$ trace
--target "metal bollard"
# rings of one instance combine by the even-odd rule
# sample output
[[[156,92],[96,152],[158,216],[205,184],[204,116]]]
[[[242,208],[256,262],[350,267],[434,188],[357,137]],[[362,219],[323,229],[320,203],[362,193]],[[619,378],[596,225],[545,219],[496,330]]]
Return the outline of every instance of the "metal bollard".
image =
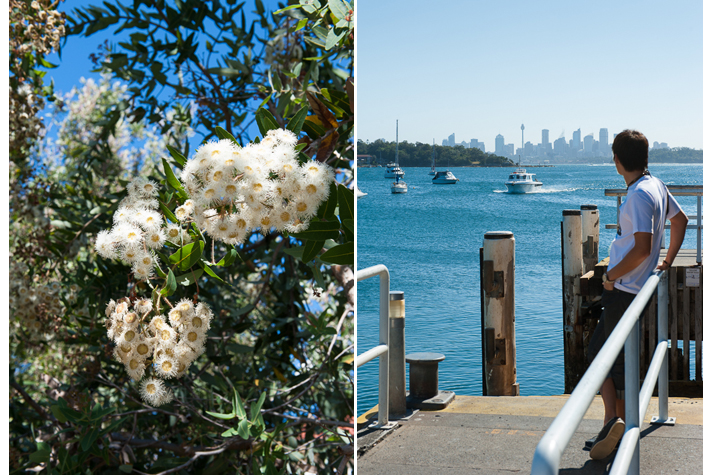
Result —
[[[390,291],[389,299],[390,319],[390,334],[389,365],[390,370],[389,387],[389,407],[390,415],[395,416],[405,415],[407,411],[406,394],[405,337],[405,306],[404,293],[401,291]]]
[[[455,393],[452,391],[438,391],[438,364],[445,359],[445,355],[440,353],[428,352],[406,354],[406,362],[410,363],[410,393],[407,399],[407,405],[411,408],[416,408],[426,410],[438,410],[443,409],[449,405],[455,398]]]
[[[593,270],[598,261],[599,229],[599,213],[596,205],[590,204],[585,204],[580,207],[582,219],[581,230],[581,240],[583,256],[583,273]]]
[[[481,287],[483,374],[483,394],[491,396],[519,396],[519,386],[516,380],[515,315],[514,283],[515,275],[515,240],[512,232],[504,231],[486,232],[481,253]]]
[[[583,323],[580,316],[581,312],[580,279],[584,265],[582,247],[582,210],[563,210],[562,232],[563,296],[563,323],[564,345],[565,393],[571,393],[583,375],[585,367],[583,340]]]

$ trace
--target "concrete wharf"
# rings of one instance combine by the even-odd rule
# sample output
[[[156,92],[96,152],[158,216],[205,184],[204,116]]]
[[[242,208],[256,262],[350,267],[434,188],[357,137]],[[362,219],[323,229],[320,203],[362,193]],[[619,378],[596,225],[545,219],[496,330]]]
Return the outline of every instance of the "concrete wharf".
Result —
[[[358,419],[358,446],[357,475],[480,474],[492,474],[529,473],[536,446],[570,395],[509,397],[455,395],[455,399],[446,409],[434,411],[416,411],[407,418],[399,420],[394,428],[387,430],[374,428],[377,418],[377,406]],[[669,398],[669,413],[677,418],[675,426],[649,425],[650,417],[658,412],[658,399],[653,397],[641,427],[640,474],[702,474],[703,398]],[[604,474],[608,472],[616,452],[612,453],[606,460],[596,461],[590,458],[584,442],[598,433],[602,426],[603,406],[600,395],[596,397],[562,456],[559,474]]]

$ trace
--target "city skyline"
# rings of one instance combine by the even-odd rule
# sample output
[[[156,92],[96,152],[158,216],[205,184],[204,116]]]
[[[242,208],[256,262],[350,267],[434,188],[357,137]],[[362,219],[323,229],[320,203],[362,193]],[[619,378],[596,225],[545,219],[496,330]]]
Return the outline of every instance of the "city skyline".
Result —
[[[611,132],[605,127],[598,128],[595,132],[585,132],[580,128],[573,130],[570,137],[564,130],[557,138],[550,139],[550,129],[541,129],[537,135],[539,142],[525,125],[525,144],[523,145],[523,136],[519,125],[517,138],[498,133],[491,141],[469,136],[476,134],[461,135],[461,140],[456,139],[456,131],[442,139],[433,138],[436,146],[452,146],[451,140],[455,140],[455,145],[462,145],[468,148],[478,148],[485,152],[510,157],[521,154],[521,147],[528,151],[527,144],[537,149],[539,145],[549,144],[552,152],[558,155],[567,155],[564,153],[556,153],[556,144],[563,138],[568,147],[587,153],[596,152],[598,147],[599,156],[611,153],[611,145],[615,136],[623,130]],[[668,144],[668,142],[647,137],[650,149],[683,147],[683,145]],[[500,154],[499,137],[504,137],[503,145],[509,150]],[[543,156],[536,149],[535,153],[523,153],[523,156]],[[379,137],[375,140],[362,138],[358,139],[370,142],[380,139],[392,142],[384,137]],[[422,140],[406,140],[410,143],[430,143]]]
[[[539,138],[542,130],[547,128],[552,142],[564,131],[568,140],[574,130],[597,135],[600,127],[608,128],[610,137],[627,128],[641,130],[651,142],[667,142],[669,146],[702,149],[702,2],[671,4],[659,1],[619,3],[605,0],[591,4],[571,4],[558,0],[539,2],[468,2],[454,0],[444,9],[432,9],[419,0],[414,0],[404,9],[400,3],[358,5],[357,89],[357,138],[365,140],[394,140],[394,120],[400,119],[400,141],[430,143],[433,137],[438,145],[454,131],[459,141],[474,138],[485,143],[486,151],[492,150],[496,134],[503,134],[508,142],[520,147],[520,124],[526,123],[525,136]],[[427,27],[415,35],[413,24]]]

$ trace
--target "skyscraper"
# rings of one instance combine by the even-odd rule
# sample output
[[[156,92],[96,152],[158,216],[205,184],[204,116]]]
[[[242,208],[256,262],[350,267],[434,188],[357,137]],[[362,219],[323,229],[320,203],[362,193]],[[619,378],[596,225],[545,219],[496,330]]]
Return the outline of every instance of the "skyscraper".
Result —
[[[451,146],[455,146],[456,144],[455,137],[455,133],[452,133],[448,138],[448,145]]]
[[[587,152],[591,153],[593,151],[594,141],[593,134],[588,134],[588,135],[584,137],[584,151]]]
[[[501,156],[506,156],[505,145],[504,137],[500,134],[498,134],[495,139],[495,154]]]
[[[547,149],[547,145],[549,142],[549,130],[547,129],[543,129],[542,132],[542,144],[544,149]]]
[[[608,132],[607,128],[600,128],[599,137],[599,145],[600,153],[605,154],[607,154],[609,150],[608,133]]]
[[[572,145],[573,150],[579,150],[582,148],[581,137],[581,129],[577,129],[577,130],[573,132]]]

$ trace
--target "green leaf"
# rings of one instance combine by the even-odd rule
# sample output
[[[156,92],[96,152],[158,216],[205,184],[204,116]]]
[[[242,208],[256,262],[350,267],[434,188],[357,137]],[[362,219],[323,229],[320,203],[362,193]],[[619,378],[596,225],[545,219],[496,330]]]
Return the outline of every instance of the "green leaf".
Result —
[[[303,249],[302,262],[309,262],[315,258],[323,247],[325,240],[305,240],[303,245]]]
[[[52,413],[59,422],[63,423],[67,422],[67,419],[63,413],[61,408],[60,407],[60,406],[55,404],[55,405],[50,406],[50,409]]]
[[[121,465],[118,467],[119,471],[123,472],[124,473],[131,473],[133,470],[133,465],[131,464],[123,464],[125,465]]]
[[[50,458],[50,450],[46,449],[42,449],[32,453],[29,457],[30,461],[37,463],[42,463],[49,462]]]
[[[161,289],[161,295],[165,295],[168,296],[172,295],[175,291],[177,287],[177,282],[175,276],[170,269],[167,276],[165,288]]]
[[[235,404],[234,409],[239,419],[245,419],[246,417],[246,412],[242,401],[240,397],[235,388],[234,391],[235,395],[235,399],[234,400]]]
[[[261,407],[262,407],[265,400],[266,394],[266,392],[262,392],[259,399],[256,404],[251,406],[250,410],[251,416],[251,421],[255,421],[257,417],[260,413]]]
[[[195,281],[201,277],[203,273],[203,269],[195,269],[191,271],[177,277],[176,278],[177,283],[183,286],[187,286],[192,285]]]
[[[233,136],[233,135],[223,128],[218,126],[215,129],[215,134],[221,139],[227,139],[231,140],[234,144],[239,145],[237,141]]]
[[[116,407],[101,408],[98,404],[93,407],[91,411],[90,418],[93,421],[100,421],[106,416],[115,412]]]
[[[239,422],[238,427],[238,431],[237,431],[239,436],[246,440],[248,440],[250,436],[250,423],[247,419],[243,419]]]
[[[263,108],[258,109],[256,115],[256,120],[261,134],[264,138],[266,136],[268,131],[275,129],[279,129],[280,127],[271,112],[266,109],[262,107]]]
[[[343,224],[349,231],[354,232],[354,220],[350,219],[344,219],[343,222]]]
[[[298,246],[300,247],[293,247],[286,249],[283,250],[284,253],[300,260],[302,259],[302,257],[304,250],[302,246]]]
[[[231,428],[221,434],[221,436],[226,438],[229,437],[233,436],[237,434],[237,432],[235,428]]]
[[[332,248],[321,255],[320,259],[325,262],[333,264],[354,266],[354,242],[350,241]]]
[[[167,148],[169,152],[173,159],[174,159],[181,169],[184,168],[185,164],[186,164],[187,160],[178,150],[173,147],[169,145],[166,145]]]
[[[341,220],[349,219],[350,220],[354,220],[354,193],[342,184],[341,183],[338,187],[338,201],[340,212],[339,212]]]
[[[206,264],[204,260],[200,262],[200,265],[206,274],[213,278],[217,279],[220,282],[225,283],[223,279],[218,276],[211,268],[210,266]]]
[[[232,413],[226,414],[216,413],[208,411],[204,412],[209,415],[218,419],[227,420],[228,420],[232,419],[236,417],[236,413],[233,411]]]
[[[348,14],[350,9],[348,5],[347,5],[341,0],[328,0],[328,5],[331,11],[335,17],[339,20],[343,20]]]
[[[333,239],[335,240],[339,238],[340,223],[336,220],[332,220],[328,221],[311,221],[307,230],[297,233],[292,233],[291,236],[297,239],[306,240],[317,240],[324,241],[328,239]]]
[[[336,33],[336,28],[331,28],[328,32],[327,37],[325,43],[325,50],[327,51],[331,49],[338,44],[338,43],[345,35],[349,31],[346,29],[341,29],[340,33]]]
[[[230,249],[226,255],[215,265],[223,267],[228,267],[232,265],[232,263],[237,259],[235,258],[239,256],[238,252],[234,249]]]
[[[81,438],[80,443],[82,450],[86,452],[92,447],[96,440],[99,434],[100,426],[96,425],[96,426]]]
[[[299,135],[303,127],[303,124],[307,115],[308,109],[307,107],[302,107],[289,121],[287,125],[287,129],[293,132],[294,134]]]
[[[184,246],[174,253],[169,258],[170,262],[177,265],[183,271],[187,270],[197,263],[200,259],[204,250],[205,245],[204,241],[196,241],[198,242],[191,243]]]
[[[162,159],[163,166],[168,184],[174,189],[178,192],[178,193],[183,199],[187,199],[187,195],[184,190],[181,184],[177,179],[174,174],[171,167],[167,161],[168,160]]]

